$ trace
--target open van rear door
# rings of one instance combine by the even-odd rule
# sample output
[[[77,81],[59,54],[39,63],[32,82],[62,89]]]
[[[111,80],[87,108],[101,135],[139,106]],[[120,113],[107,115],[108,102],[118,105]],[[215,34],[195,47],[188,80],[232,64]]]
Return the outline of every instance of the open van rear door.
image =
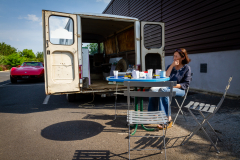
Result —
[[[45,88],[46,94],[60,94],[74,92],[79,92],[80,90],[79,82],[78,57],[78,44],[77,21],[77,16],[73,14],[62,13],[42,10],[42,15],[43,37],[44,60],[45,78]]]
[[[154,73],[155,71],[155,69],[160,69],[165,70],[165,55],[164,51],[165,45],[165,39],[164,35],[165,35],[164,27],[164,23],[156,22],[146,22],[142,21],[141,24],[141,59],[142,69],[143,71],[147,71],[147,69],[153,69]]]

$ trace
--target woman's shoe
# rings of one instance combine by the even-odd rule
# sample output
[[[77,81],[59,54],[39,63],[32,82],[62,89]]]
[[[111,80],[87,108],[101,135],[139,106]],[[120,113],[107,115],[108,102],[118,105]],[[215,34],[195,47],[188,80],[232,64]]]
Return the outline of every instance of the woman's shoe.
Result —
[[[173,120],[170,120],[168,123],[168,125],[172,127],[173,123]]]
[[[164,130],[165,130],[172,127],[173,121],[171,119],[168,123],[167,121],[167,124],[164,125]],[[157,126],[158,129],[163,130],[163,124],[162,126],[161,124]]]

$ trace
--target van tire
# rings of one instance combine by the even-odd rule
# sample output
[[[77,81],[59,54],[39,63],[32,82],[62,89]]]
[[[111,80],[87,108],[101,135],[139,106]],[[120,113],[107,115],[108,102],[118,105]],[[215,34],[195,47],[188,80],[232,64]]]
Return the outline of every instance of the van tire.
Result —
[[[76,95],[74,94],[66,94],[66,98],[68,102],[74,102],[76,98]]]
[[[120,59],[117,64],[115,70],[118,70],[120,72],[126,72],[128,68],[128,64],[129,64],[127,60],[123,59]]]

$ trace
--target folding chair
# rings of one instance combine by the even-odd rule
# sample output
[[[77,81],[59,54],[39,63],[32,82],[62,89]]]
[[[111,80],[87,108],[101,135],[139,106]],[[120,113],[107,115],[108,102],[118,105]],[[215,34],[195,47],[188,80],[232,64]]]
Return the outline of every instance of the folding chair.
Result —
[[[185,117],[184,112],[182,110],[183,105],[187,96],[189,89],[189,85],[188,88],[187,87],[184,97],[183,95],[183,99],[180,107],[179,104],[175,96],[174,98],[179,109],[175,118],[173,122],[172,127],[174,125],[177,118],[179,114],[179,112],[181,112],[185,120],[186,121],[187,121]],[[193,72],[192,74],[191,72],[191,82],[192,80]]]
[[[210,141],[212,145],[213,145],[217,152],[218,153],[220,153],[216,146],[218,140],[221,141],[221,140],[218,136],[213,128],[208,121],[212,118],[219,109],[222,104],[224,100],[228,89],[229,89],[231,80],[232,80],[232,77],[230,77],[228,83],[228,84],[226,87],[225,92],[222,97],[220,101],[217,106],[203,103],[196,102],[190,101],[188,105],[185,106],[189,111],[198,124],[193,131],[193,132],[190,133],[188,139],[181,144],[183,145],[189,141],[192,137],[193,135],[197,133],[197,132],[200,128],[202,129],[204,133]],[[206,122],[207,123],[217,137],[217,139],[216,144],[214,144],[210,137],[207,133],[203,127],[203,126]],[[193,114],[191,110],[194,110],[198,111],[203,118],[203,121],[201,122],[199,122],[194,114]],[[202,112],[206,112],[209,114],[206,116],[204,116]]]
[[[117,88],[118,90],[118,84],[116,84],[116,92],[112,93],[115,95],[115,101],[114,105],[115,109],[115,114],[114,119],[115,121],[118,116],[117,115],[117,96],[119,95],[123,95],[125,94],[121,91],[122,92],[118,92]],[[124,106],[126,106],[125,103]]]
[[[140,111],[129,111],[130,101],[130,96],[139,97],[142,99],[142,97],[164,97],[169,96],[169,100],[171,105],[172,97],[175,96],[176,92],[173,92],[173,88],[176,84],[177,83],[172,81],[162,82],[143,82],[125,81],[123,85],[127,86],[127,91],[124,91],[124,95],[127,96],[128,110],[127,116],[127,120],[129,128],[129,143],[128,147],[129,151],[129,160],[130,158],[130,150],[162,150],[160,149],[131,149],[130,146],[130,138],[133,137],[163,137],[163,140],[165,152],[165,159],[167,158],[166,155],[165,139],[166,129],[164,134],[164,127],[163,130],[163,136],[156,135],[142,136],[134,136],[130,134],[130,125],[135,124],[133,125],[144,124],[160,124],[164,125],[168,122],[168,118],[164,111],[152,111],[148,112]],[[170,92],[150,92],[136,91],[132,91],[131,92],[130,87],[142,87],[140,88],[147,87],[164,87],[166,86],[170,87]],[[137,125],[136,128],[137,130]]]

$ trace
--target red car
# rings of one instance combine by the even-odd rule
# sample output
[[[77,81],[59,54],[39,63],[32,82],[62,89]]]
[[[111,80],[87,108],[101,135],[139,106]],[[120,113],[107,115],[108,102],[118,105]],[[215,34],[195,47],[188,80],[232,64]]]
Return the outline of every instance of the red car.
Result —
[[[12,67],[10,71],[10,77],[11,83],[17,83],[17,80],[35,79],[37,79],[43,81],[44,81],[44,67],[42,62],[25,62],[20,66],[16,67]]]

